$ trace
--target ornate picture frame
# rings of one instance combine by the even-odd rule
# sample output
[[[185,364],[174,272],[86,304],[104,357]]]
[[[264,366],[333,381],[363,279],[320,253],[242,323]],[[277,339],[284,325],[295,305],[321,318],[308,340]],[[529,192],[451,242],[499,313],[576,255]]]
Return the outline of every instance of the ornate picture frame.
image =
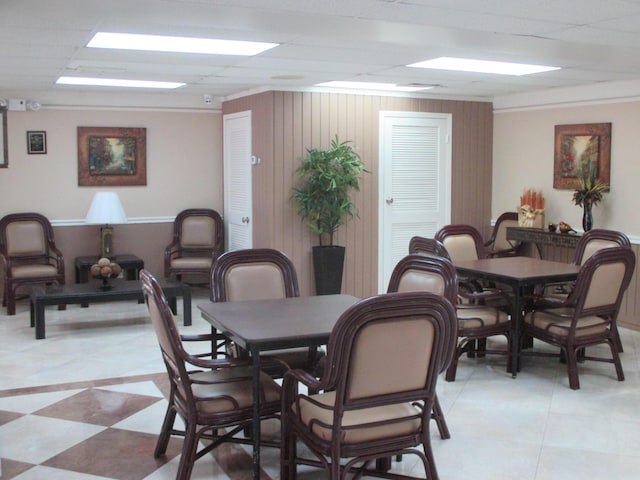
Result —
[[[78,127],[78,186],[135,186],[146,185],[146,128],[98,127]]]
[[[0,168],[8,168],[8,150],[7,127],[7,108],[4,106],[0,106]]]
[[[555,125],[554,162],[554,172],[553,189],[576,189],[580,187],[580,173],[588,170],[589,166],[595,163],[597,170],[597,176],[596,180],[610,185],[611,123],[594,123],[590,124]]]

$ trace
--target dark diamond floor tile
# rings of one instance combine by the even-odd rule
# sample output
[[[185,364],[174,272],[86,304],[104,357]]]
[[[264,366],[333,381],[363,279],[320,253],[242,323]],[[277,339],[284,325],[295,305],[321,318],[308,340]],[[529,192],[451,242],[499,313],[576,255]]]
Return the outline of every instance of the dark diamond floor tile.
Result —
[[[9,480],[28,470],[35,465],[11,460],[7,459],[0,459],[0,478],[3,480]]]
[[[12,421],[24,415],[20,413],[4,411],[0,410],[0,425],[2,425]]]
[[[42,464],[46,466],[121,480],[140,480],[146,477],[179,454],[181,449],[182,443],[181,439],[172,438],[169,444],[166,455],[156,460],[153,456],[157,436],[139,432],[134,432],[110,428],[65,451]]]
[[[93,424],[105,426],[110,426],[161,400],[155,397],[105,390],[94,388],[85,390],[65,399],[55,403],[36,412],[33,414],[44,416]]]

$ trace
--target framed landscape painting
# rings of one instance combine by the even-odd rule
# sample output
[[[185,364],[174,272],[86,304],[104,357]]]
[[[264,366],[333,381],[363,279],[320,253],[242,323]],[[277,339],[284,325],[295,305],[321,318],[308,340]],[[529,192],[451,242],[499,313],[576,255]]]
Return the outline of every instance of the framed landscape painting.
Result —
[[[553,187],[557,189],[576,189],[580,187],[580,177],[586,175],[594,166],[597,173],[596,180],[603,183],[610,184],[611,123],[596,123],[590,124],[556,125],[555,130],[554,159],[554,178]]]
[[[119,186],[146,185],[146,128],[94,127],[78,127],[78,186]]]

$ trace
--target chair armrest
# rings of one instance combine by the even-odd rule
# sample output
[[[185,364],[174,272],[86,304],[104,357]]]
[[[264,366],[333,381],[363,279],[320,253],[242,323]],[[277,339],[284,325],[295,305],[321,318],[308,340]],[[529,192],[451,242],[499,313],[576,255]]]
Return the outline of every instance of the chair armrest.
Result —
[[[65,265],[64,258],[62,252],[58,249],[56,245],[50,242],[49,247],[50,257],[55,260],[56,265],[58,269],[58,274],[65,275]]]
[[[251,364],[250,361],[244,359],[224,358],[220,359],[216,358],[201,358],[187,352],[185,360],[190,364],[197,367],[207,369],[215,369],[242,366],[247,366]]]
[[[206,333],[208,334],[192,334],[194,335],[182,334],[180,335],[181,339],[183,342],[206,341],[210,341],[215,340],[217,339],[216,334],[210,333]]]
[[[177,253],[179,244],[177,239],[174,239],[170,244],[165,247],[164,254],[164,269],[165,277],[167,277],[171,264],[171,260],[174,254]]]
[[[295,369],[287,371],[284,377],[284,381],[289,383],[291,382],[296,383],[300,383],[308,387],[309,391],[317,391],[321,389],[325,389],[322,381],[304,370],[300,369]]]
[[[568,307],[573,307],[573,305],[568,305],[565,298],[549,296],[540,296],[538,297],[534,297],[532,305],[534,309],[539,310],[551,308]]]

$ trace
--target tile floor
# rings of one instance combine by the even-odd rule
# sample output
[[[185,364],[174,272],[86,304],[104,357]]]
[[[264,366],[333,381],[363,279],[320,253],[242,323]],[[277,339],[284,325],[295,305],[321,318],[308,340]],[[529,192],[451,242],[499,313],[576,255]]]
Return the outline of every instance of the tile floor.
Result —
[[[0,316],[0,479],[128,480],[163,480],[175,478],[181,441],[172,439],[166,458],[156,460],[151,455],[166,406],[167,385],[157,345],[144,305],[128,302],[91,305],[87,310],[73,305],[63,312],[47,306],[47,339],[36,341],[29,325],[28,302],[21,301],[16,316]],[[622,329],[623,359],[626,381],[617,383],[612,365],[589,362],[580,366],[581,391],[570,391],[564,366],[549,358],[525,358],[517,380],[505,373],[504,357],[492,356],[482,359],[462,358],[455,383],[439,382],[438,391],[452,436],[449,440],[441,440],[434,425],[431,433],[438,470],[442,480],[513,480],[636,479],[640,470],[640,357],[640,333]],[[250,479],[251,461],[247,448],[232,444],[197,462],[192,479]],[[208,292],[197,288],[193,292],[194,326],[181,328],[188,332],[207,331],[209,326],[199,316],[196,304],[207,300]],[[277,479],[279,466],[277,450],[263,449],[264,478]],[[419,472],[414,459],[406,457],[393,468]],[[305,480],[324,478],[318,471],[299,476]]]

